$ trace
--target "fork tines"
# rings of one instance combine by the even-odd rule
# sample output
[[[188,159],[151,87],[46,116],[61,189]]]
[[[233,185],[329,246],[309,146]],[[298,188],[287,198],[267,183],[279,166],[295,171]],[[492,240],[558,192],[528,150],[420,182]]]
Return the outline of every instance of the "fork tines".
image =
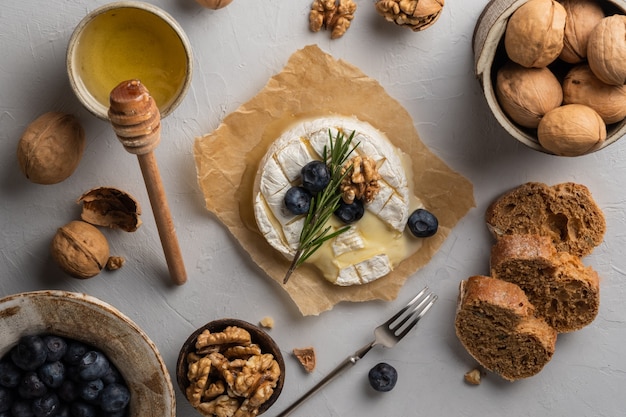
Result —
[[[428,287],[426,287],[421,291],[403,308],[386,323],[396,336],[400,338],[404,337],[418,322],[428,311],[434,304],[437,299],[437,295],[429,291]],[[396,322],[404,315],[404,316],[397,324]]]

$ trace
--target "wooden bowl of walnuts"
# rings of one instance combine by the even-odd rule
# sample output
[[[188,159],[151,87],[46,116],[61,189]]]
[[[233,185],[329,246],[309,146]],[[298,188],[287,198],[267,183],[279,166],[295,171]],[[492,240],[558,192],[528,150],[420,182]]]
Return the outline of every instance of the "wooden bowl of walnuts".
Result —
[[[259,327],[242,320],[227,318],[209,322],[192,333],[183,344],[179,354],[176,370],[178,386],[193,407],[201,414],[208,417],[216,416],[228,409],[231,415],[238,411],[242,415],[259,415],[267,411],[278,398],[282,390],[285,377],[285,365],[280,349],[271,337]]]
[[[11,295],[0,299],[0,360],[3,382],[11,380],[11,375],[21,382],[12,395],[16,403],[27,404],[40,415],[53,415],[70,410],[71,415],[124,415],[128,417],[176,417],[176,406],[173,386],[167,369],[155,345],[139,327],[114,307],[94,297],[85,294],[55,290],[42,290]],[[35,392],[37,387],[45,386],[45,391]],[[29,381],[27,392],[24,380]],[[84,391],[77,387],[90,387]]]
[[[476,24],[473,36],[473,46],[476,73],[489,106],[496,119],[509,134],[530,148],[549,154],[572,157],[588,154],[604,148],[620,139],[626,132],[626,2],[619,0],[492,0],[485,7]]]

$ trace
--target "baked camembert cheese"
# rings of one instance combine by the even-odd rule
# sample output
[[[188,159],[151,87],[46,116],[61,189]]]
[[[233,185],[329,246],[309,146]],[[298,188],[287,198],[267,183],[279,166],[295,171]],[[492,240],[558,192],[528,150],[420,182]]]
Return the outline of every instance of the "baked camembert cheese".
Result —
[[[423,207],[419,199],[410,192],[412,188],[406,174],[408,161],[404,154],[392,144],[386,136],[371,125],[354,117],[333,116],[302,121],[292,126],[273,142],[260,162],[256,176],[253,193],[255,218],[260,231],[270,245],[291,261],[296,252],[306,215],[294,215],[285,207],[284,198],[286,191],[299,182],[302,167],[313,160],[323,160],[324,147],[329,147],[331,141],[340,131],[347,137],[354,134],[351,144],[353,155],[366,156],[375,160],[379,175],[379,191],[371,202],[365,204],[365,214],[360,220],[350,225],[349,230],[324,243],[306,262],[314,264],[323,274],[325,278],[336,285],[347,286],[368,283],[386,275],[403,260],[417,250],[421,244],[420,240],[407,237],[405,231],[410,210]],[[334,231],[346,225],[333,217],[329,223]]]

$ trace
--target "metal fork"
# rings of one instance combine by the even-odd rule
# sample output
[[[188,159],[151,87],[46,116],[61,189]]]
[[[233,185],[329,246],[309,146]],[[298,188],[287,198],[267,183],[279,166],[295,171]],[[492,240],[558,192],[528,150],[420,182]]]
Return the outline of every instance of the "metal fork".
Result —
[[[437,299],[438,296],[428,291],[428,287],[425,287],[403,308],[384,323],[377,327],[374,331],[375,340],[369,343],[344,360],[324,378],[286,409],[275,417],[283,417],[288,415],[322,388],[350,367],[354,365],[370,351],[375,345],[381,345],[387,348],[393,347],[403,338],[404,338],[433,305]]]

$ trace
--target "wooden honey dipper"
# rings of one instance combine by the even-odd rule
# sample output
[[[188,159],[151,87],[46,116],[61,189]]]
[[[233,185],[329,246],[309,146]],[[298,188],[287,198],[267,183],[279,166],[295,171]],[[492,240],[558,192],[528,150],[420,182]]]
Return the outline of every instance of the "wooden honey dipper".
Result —
[[[138,80],[129,80],[119,84],[110,92],[110,106],[108,115],[116,135],[127,151],[137,156],[147,190],[171,278],[175,284],[180,285],[184,284],[187,278],[182,256],[158,167],[154,152],[160,141],[160,130],[161,126],[159,109],[145,86]]]

